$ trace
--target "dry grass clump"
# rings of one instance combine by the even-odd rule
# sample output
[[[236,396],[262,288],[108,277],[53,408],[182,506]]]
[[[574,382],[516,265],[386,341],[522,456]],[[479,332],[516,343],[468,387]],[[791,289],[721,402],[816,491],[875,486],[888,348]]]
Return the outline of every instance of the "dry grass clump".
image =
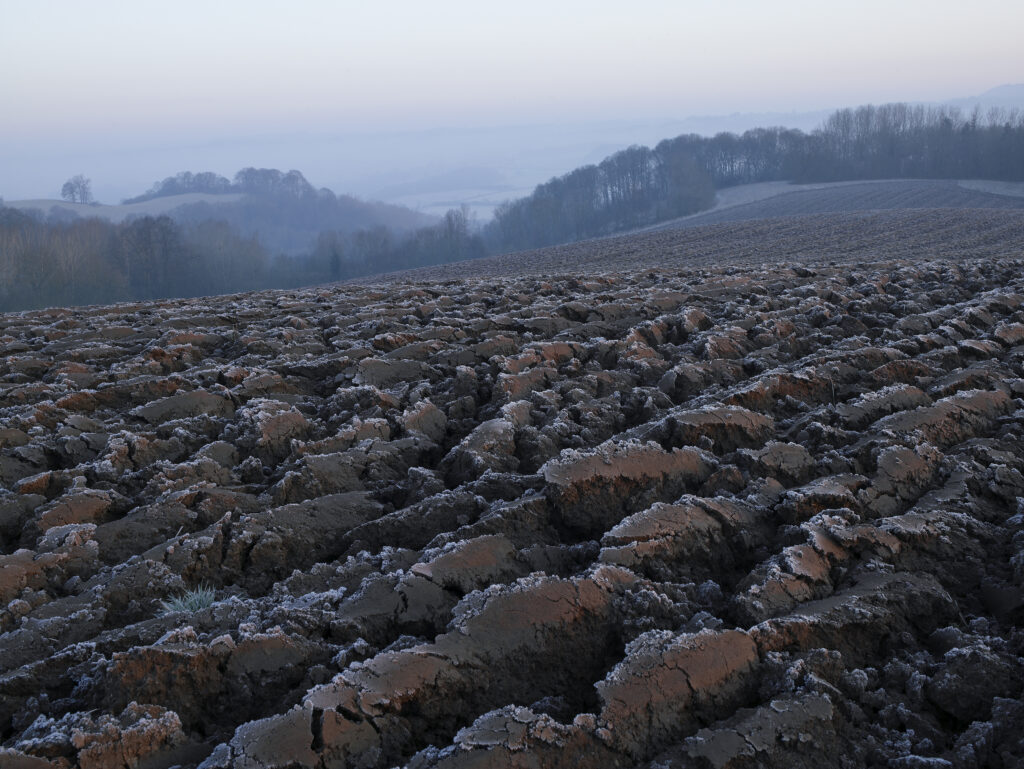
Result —
[[[160,615],[182,612],[194,613],[210,606],[214,603],[215,592],[211,586],[201,584],[195,588],[188,591],[176,597],[160,601]]]

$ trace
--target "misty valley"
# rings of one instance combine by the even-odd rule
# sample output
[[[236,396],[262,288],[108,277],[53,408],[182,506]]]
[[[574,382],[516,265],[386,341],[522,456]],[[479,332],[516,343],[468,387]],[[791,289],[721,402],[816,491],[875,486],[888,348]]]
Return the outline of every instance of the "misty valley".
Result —
[[[664,140],[652,148],[635,146],[616,152],[598,164],[578,168],[538,186],[531,195],[499,205],[490,221],[479,222],[465,205],[437,219],[399,206],[368,202],[313,187],[299,171],[245,168],[231,180],[210,172],[183,172],[116,206],[93,206],[87,177],[75,176],[63,186],[68,206],[52,202],[39,209],[28,203],[0,208],[0,310],[201,295],[309,285],[601,237],[667,222],[713,208],[720,192],[743,185],[786,181],[796,185],[886,179],[984,179],[1008,182],[1024,182],[1024,114],[1013,110],[965,113],[953,108],[930,108],[893,104],[836,111],[814,132],[769,127],[705,138],[694,134]],[[1016,205],[1012,202],[975,198],[973,205]],[[933,206],[965,206],[967,201],[932,202]],[[927,199],[900,205],[929,208]]]

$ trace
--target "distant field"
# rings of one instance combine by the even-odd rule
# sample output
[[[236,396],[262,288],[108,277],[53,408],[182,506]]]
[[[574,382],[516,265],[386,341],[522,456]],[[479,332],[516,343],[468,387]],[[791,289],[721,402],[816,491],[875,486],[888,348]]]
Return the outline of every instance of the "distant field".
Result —
[[[505,187],[501,188],[469,188],[431,192],[415,193],[384,198],[391,204],[404,206],[426,215],[442,217],[449,210],[465,205],[480,223],[490,220],[496,208],[504,202],[527,196],[532,192],[533,187]]]
[[[113,222],[120,222],[131,216],[157,216],[168,213],[183,206],[202,202],[213,203],[232,203],[245,196],[240,193],[217,194],[197,193],[188,193],[180,195],[168,196],[126,205],[88,205],[53,199],[42,199],[11,201],[6,202],[5,206],[22,210],[36,209],[49,213],[55,208],[67,210],[83,218],[95,217],[106,219]]]
[[[1024,182],[1014,182],[983,180],[962,180],[957,183],[963,187],[974,190],[996,194],[1017,197],[1024,197]]]
[[[745,186],[720,191],[720,204],[711,210],[658,225],[649,229],[668,229],[696,227],[718,223],[810,214],[843,213],[856,211],[952,208],[1015,209],[1024,210],[1024,199],[1017,190],[1021,185],[1002,185],[998,183],[919,180],[887,180],[873,182],[815,185],[807,187],[778,183]]]
[[[645,232],[449,264],[363,279],[359,282],[387,282],[411,279],[427,281],[522,275],[550,275],[584,271],[607,272],[635,269],[752,264],[799,260],[870,261],[918,258],[941,258],[954,259],[1017,256],[1024,252],[1024,207],[1012,209],[976,208],[954,210],[934,208],[791,215]]]

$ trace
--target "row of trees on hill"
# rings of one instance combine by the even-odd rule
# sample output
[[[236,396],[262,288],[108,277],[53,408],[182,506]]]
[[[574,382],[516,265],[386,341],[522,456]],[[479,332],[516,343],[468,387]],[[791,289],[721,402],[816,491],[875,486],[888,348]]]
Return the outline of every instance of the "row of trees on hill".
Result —
[[[891,104],[836,111],[813,133],[783,128],[756,128],[740,135],[724,132],[710,138],[692,134],[664,140],[652,149],[637,145],[612,155],[597,165],[584,166],[538,186],[530,196],[501,205],[485,232],[491,249],[501,251],[532,248],[625,230],[693,213],[711,205],[715,189],[756,182],[773,181],[815,182],[891,178],[979,178],[1024,181],[1024,112],[996,110],[966,114],[956,109]]]
[[[799,130],[780,128],[758,128],[739,135],[724,133],[708,138],[689,134],[660,142],[659,151],[671,145],[678,154],[692,157],[699,166],[707,170],[718,188],[763,181],[817,182],[893,178],[915,178],[1024,180],[1024,112],[993,109],[983,116],[978,109],[968,115],[954,108],[931,108],[898,103],[837,110],[814,132],[806,134]]]
[[[601,235],[695,212],[707,207],[714,201],[715,190],[712,177],[688,155],[677,154],[675,147],[659,145],[655,150],[637,146],[618,152],[596,165],[585,166],[538,186],[532,195],[500,205],[487,231],[488,241],[498,250],[529,248]]]
[[[381,226],[349,232],[332,231],[322,232],[314,247],[299,255],[270,254],[258,239],[241,235],[228,222],[211,220],[183,224],[166,216],[140,218],[117,224],[98,218],[43,218],[0,206],[0,311],[217,294],[265,288],[286,288],[344,279],[373,273],[484,255],[483,241],[471,231],[466,209],[450,211],[439,224],[400,234]]]
[[[149,190],[141,195],[123,200],[124,204],[138,203],[157,198],[192,193],[222,194],[237,193],[295,197],[299,198],[315,196],[318,192],[305,178],[301,172],[294,170],[285,172],[275,169],[256,168],[248,167],[237,172],[233,181],[213,172],[182,172],[155,183]]]
[[[225,221],[241,234],[256,237],[268,250],[295,255],[302,255],[321,232],[334,230],[351,234],[361,229],[382,226],[397,234],[406,234],[426,224],[428,218],[404,207],[365,201],[346,195],[337,195],[328,188],[317,189],[297,170],[283,172],[277,169],[245,168],[235,174],[233,181],[212,172],[193,173],[183,172],[157,183],[145,194],[124,200],[126,204],[189,193],[203,193],[215,195],[241,194],[239,198],[232,197],[214,198],[177,207],[171,214],[175,220],[192,226],[211,219]]]
[[[1009,181],[1024,181],[1024,112],[993,109],[983,116],[979,108],[968,114],[955,109],[891,104],[878,107],[870,106],[840,110],[832,114],[821,128],[810,136],[811,145],[803,177],[809,181],[849,179],[897,178],[979,178]]]

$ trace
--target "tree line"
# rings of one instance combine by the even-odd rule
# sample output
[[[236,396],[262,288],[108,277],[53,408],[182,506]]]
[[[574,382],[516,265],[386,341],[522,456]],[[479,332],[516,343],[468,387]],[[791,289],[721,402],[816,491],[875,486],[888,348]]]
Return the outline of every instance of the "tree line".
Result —
[[[212,221],[188,228],[165,216],[141,218],[118,224],[100,218],[45,219],[10,208],[0,208],[0,309],[7,311],[42,307],[101,303],[225,292],[257,287],[268,263],[266,251],[256,239],[240,237],[224,223]]]
[[[664,140],[653,148],[634,146],[614,154],[598,164],[581,167],[538,186],[530,196],[500,205],[485,233],[489,247],[496,252],[526,249],[613,233],[694,213],[711,206],[716,189],[757,182],[790,181],[800,183],[891,178],[980,178],[1011,181],[1024,181],[1024,112],[993,109],[983,115],[979,109],[967,114],[953,108],[890,104],[838,110],[812,133],[779,127],[751,129],[740,135],[722,132],[712,137],[690,134]]]
[[[484,255],[483,241],[472,232],[466,209],[450,211],[439,224],[418,229],[410,233],[398,233],[380,225],[351,232],[333,230],[322,232],[311,249],[298,255],[271,254],[256,237],[242,235],[226,221],[178,222],[166,216],[138,218],[119,223],[97,218],[42,217],[0,205],[0,311],[219,294],[267,288],[288,288],[340,280],[370,274]]]
[[[224,194],[233,193],[242,193],[303,198],[316,195],[317,191],[305,178],[301,172],[294,170],[283,172],[277,169],[247,167],[237,172],[233,181],[213,172],[182,172],[155,183],[146,193],[122,200],[123,204],[138,203],[157,198],[192,193]]]
[[[500,205],[486,231],[488,242],[495,250],[515,250],[583,239],[632,228],[698,211],[709,206],[714,199],[715,191],[712,176],[688,155],[680,155],[672,145],[659,145],[656,149],[634,146],[614,154],[597,165],[584,166],[538,186],[530,196]]]

